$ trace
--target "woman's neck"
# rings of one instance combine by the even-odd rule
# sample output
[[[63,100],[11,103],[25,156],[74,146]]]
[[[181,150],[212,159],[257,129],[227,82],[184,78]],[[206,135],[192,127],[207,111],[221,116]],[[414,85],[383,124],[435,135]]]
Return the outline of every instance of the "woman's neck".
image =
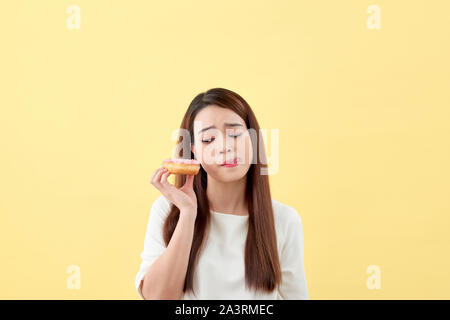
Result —
[[[245,196],[246,188],[246,180],[247,176],[244,176],[241,180],[230,182],[220,182],[208,176],[207,188],[206,192],[210,207],[210,210],[222,213],[227,213],[241,215],[248,215],[248,210]]]

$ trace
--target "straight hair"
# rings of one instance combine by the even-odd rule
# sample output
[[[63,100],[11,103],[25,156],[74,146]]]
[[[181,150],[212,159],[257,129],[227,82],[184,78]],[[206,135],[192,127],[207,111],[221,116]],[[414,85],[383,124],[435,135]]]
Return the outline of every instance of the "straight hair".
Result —
[[[190,147],[194,142],[193,126],[194,120],[199,111],[208,106],[213,105],[232,110],[244,120],[248,129],[253,128],[258,134],[252,137],[253,156],[257,160],[252,162],[247,173],[247,180],[245,198],[248,204],[249,222],[245,248],[245,284],[246,288],[254,291],[271,292],[281,284],[281,273],[274,219],[268,175],[261,173],[263,167],[267,173],[267,164],[264,144],[260,135],[260,128],[256,118],[248,103],[238,94],[230,90],[222,88],[213,88],[197,95],[190,104],[182,120],[180,128],[190,131],[191,141],[183,141],[183,137],[179,137],[178,144],[185,144],[177,154],[178,158],[195,159]],[[197,212],[190,255],[187,269],[183,292],[193,291],[193,280],[195,267],[206,242],[210,224],[211,214],[206,192],[207,184],[207,172],[201,167],[199,173],[194,177],[193,188],[197,198]],[[171,204],[169,213],[163,225],[163,238],[166,245],[168,245],[178,222],[180,211],[175,205]],[[187,175],[176,175],[174,185],[178,188],[184,185]],[[183,154],[183,150],[189,150],[189,154]]]

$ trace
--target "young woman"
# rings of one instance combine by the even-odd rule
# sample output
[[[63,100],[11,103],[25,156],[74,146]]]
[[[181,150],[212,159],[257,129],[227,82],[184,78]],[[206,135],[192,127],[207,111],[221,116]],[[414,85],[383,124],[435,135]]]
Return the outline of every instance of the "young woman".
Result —
[[[235,92],[221,88],[214,88],[197,95],[190,104],[180,127],[189,133],[188,139],[180,137],[179,144],[182,148],[178,154],[179,158],[196,159],[202,164],[197,175],[175,175],[175,186],[166,181],[170,173],[164,168],[156,169],[150,181],[162,194],[152,205],[146,232],[141,264],[135,282],[138,293],[144,299],[308,299],[307,287],[304,266],[304,251],[302,221],[295,209],[271,198],[264,145],[260,135],[260,128],[252,110],[245,100]]]

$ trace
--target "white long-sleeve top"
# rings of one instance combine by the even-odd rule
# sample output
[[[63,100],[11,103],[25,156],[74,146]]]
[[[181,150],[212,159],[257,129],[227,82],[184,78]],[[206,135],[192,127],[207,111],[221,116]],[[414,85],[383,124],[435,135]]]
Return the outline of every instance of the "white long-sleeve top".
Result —
[[[193,284],[194,292],[185,293],[182,299],[188,300],[197,299],[211,299],[215,300],[228,299],[309,299],[304,266],[304,243],[302,221],[299,215],[295,209],[272,198],[278,250],[282,274],[282,282],[279,290],[276,289],[270,293],[253,292],[245,288],[245,265],[244,261],[245,245],[248,228],[248,216],[236,215],[211,211],[211,229],[206,245],[200,256],[194,272]],[[163,223],[169,212],[170,206],[170,201],[162,195],[152,205],[145,236],[144,248],[141,254],[142,261],[135,279],[135,285],[139,296],[143,299],[140,284],[150,266],[166,249],[162,235]]]

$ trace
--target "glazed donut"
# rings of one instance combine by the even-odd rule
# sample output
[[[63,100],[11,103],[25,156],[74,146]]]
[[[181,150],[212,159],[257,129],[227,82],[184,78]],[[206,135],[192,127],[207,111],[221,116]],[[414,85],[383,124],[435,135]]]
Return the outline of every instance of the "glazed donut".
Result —
[[[170,173],[176,174],[180,174],[195,175],[199,172],[200,166],[200,162],[196,160],[192,159],[173,158],[170,158],[163,160],[163,164],[162,162],[163,167],[168,169]]]

